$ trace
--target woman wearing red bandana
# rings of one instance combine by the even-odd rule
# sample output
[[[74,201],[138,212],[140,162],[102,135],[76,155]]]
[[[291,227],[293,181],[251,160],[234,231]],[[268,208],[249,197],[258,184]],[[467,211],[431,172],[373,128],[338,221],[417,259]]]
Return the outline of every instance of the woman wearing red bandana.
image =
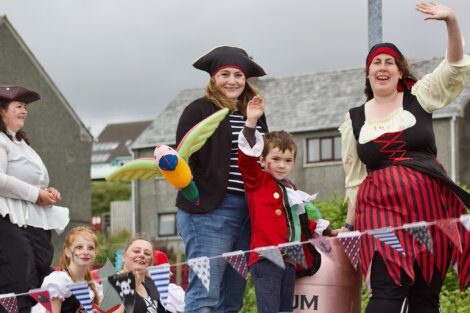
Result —
[[[432,122],[432,112],[444,107],[459,95],[465,81],[465,73],[470,67],[470,56],[464,55],[459,27],[455,13],[443,5],[431,3],[418,3],[415,9],[426,15],[426,20],[440,20],[445,22],[448,33],[447,55],[440,65],[430,74],[417,81],[409,72],[406,60],[395,45],[388,43],[379,44],[371,48],[366,60],[366,103],[350,110],[343,125],[339,128],[342,138],[342,158],[346,176],[346,196],[349,200],[349,209],[344,230],[357,230],[362,232],[360,252],[361,270],[372,290],[372,296],[365,312],[398,313],[408,304],[409,312],[439,312],[439,293],[449,264],[457,264],[461,289],[470,282],[470,235],[460,223],[451,224],[460,235],[460,246],[450,239],[443,230],[435,225],[435,221],[456,218],[465,213],[465,206],[470,207],[470,195],[456,185],[448,176],[438,161]],[[367,230],[388,228],[398,228],[394,233],[398,239],[386,243]],[[403,229],[403,225],[421,221],[434,224],[422,228]]]

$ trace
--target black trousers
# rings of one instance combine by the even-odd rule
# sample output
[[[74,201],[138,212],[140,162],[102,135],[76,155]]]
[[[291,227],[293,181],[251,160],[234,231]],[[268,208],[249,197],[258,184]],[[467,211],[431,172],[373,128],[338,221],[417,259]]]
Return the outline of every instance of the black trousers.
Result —
[[[433,278],[429,286],[425,281],[421,271],[417,263],[414,264],[415,280],[411,285],[411,279],[402,271],[402,286],[397,286],[388,273],[384,262],[381,256],[376,252],[373,257],[370,280],[372,291],[372,295],[365,312],[368,313],[398,313],[402,312],[413,313],[440,313],[439,296],[443,282],[440,273],[435,266]]]
[[[5,218],[0,216],[0,294],[11,293],[23,293],[35,288],[39,288],[45,276],[51,272],[50,265],[52,261],[53,253],[53,249],[51,241],[51,231],[33,227],[21,227],[10,222],[8,214]],[[30,312],[31,307],[37,302],[29,296],[17,297],[18,305],[19,313]],[[0,313],[7,311],[0,305]]]

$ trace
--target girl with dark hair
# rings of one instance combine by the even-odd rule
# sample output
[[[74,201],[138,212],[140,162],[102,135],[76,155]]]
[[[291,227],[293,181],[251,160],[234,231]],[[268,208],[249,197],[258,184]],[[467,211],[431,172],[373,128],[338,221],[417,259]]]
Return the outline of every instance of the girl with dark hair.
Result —
[[[465,206],[470,207],[470,195],[452,181],[436,158],[437,153],[433,128],[432,112],[444,107],[459,95],[465,81],[465,73],[470,67],[470,58],[464,55],[458,22],[455,13],[443,5],[432,3],[418,3],[415,8],[426,16],[425,20],[443,20],[447,26],[448,44],[446,57],[434,71],[417,81],[409,72],[405,58],[395,45],[388,43],[379,44],[372,47],[366,59],[366,103],[350,110],[340,130],[342,138],[342,156],[346,177],[346,195],[349,200],[349,207],[344,230],[355,230],[364,231],[389,227],[399,227],[404,224],[422,221],[431,222],[442,219],[456,218],[465,213]],[[432,240],[427,247],[419,242],[404,229],[397,229],[395,233],[404,252],[399,251],[368,233],[361,237],[360,258],[362,275],[370,278],[372,296],[365,312],[395,313],[402,312],[408,299],[409,312],[439,312],[439,293],[450,262],[456,264],[461,286],[466,286],[470,280],[470,235],[461,224],[457,224],[462,247],[455,246],[445,233],[435,225],[428,226]]]
[[[64,230],[69,220],[67,208],[53,206],[60,198],[60,193],[54,188],[48,187],[49,181],[48,171],[38,154],[30,147],[26,134],[22,131],[27,115],[27,109],[29,104],[40,99],[40,95],[23,87],[13,86],[0,86],[0,259],[0,294],[7,293],[22,293],[40,286],[45,276],[49,273],[53,255],[53,248],[51,242],[51,230],[55,229],[59,233]],[[27,297],[18,297],[18,312],[29,312],[35,301]],[[5,312],[4,308],[0,306],[0,313]]]
[[[222,46],[212,50],[194,62],[193,66],[210,74],[205,96],[189,104],[184,110],[179,120],[176,137],[176,145],[180,142],[186,133],[196,124],[221,108],[229,108],[230,114],[222,121],[217,129],[200,150],[192,155],[188,162],[200,194],[200,205],[195,205],[184,198],[180,192],[175,203],[178,208],[177,219],[177,228],[185,244],[186,259],[205,256],[209,257],[232,251],[249,249],[250,235],[250,226],[248,216],[248,211],[241,174],[237,164],[238,154],[238,135],[245,124],[247,103],[256,95],[256,91],[246,79],[253,77],[265,76],[265,72],[259,65],[252,61],[244,50],[236,47]],[[246,281],[232,267],[228,266],[224,259],[210,259],[210,284],[208,292],[194,272],[190,270],[189,285],[185,295],[185,312],[237,312],[242,308]],[[262,134],[268,131],[264,115],[258,120],[258,129]]]

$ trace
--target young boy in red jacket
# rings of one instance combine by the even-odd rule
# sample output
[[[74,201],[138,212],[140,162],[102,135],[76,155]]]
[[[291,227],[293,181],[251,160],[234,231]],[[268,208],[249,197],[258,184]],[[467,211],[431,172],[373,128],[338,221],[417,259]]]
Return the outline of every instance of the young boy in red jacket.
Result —
[[[294,226],[295,212],[291,209],[294,199],[307,194],[295,191],[295,185],[287,178],[294,167],[297,149],[293,136],[284,131],[266,133],[264,137],[256,130],[257,120],[264,114],[264,103],[261,97],[257,96],[247,104],[247,119],[243,130],[238,137],[239,149],[238,162],[245,188],[251,223],[252,233],[250,250],[257,248],[276,245],[299,240]],[[285,270],[261,256],[256,252],[251,252],[248,263],[254,282],[258,311],[262,313],[285,312],[292,312],[293,306],[296,271],[295,266],[297,262],[284,255]],[[314,232],[316,225],[315,221],[310,221],[310,230]],[[261,163],[263,171],[258,164],[258,157]]]

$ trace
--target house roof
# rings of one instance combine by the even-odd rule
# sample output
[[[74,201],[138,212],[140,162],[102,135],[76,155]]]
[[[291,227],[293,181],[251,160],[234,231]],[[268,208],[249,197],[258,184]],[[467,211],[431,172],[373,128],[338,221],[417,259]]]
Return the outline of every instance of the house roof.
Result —
[[[146,127],[150,125],[151,121],[143,121],[123,123],[108,124],[103,130],[98,137],[98,141],[93,144],[92,159],[92,164],[105,163],[110,163],[119,157],[130,157],[129,147],[132,143],[142,132]]]
[[[68,102],[44,69],[31,51],[18,33],[10,22],[6,16],[0,16],[0,27],[5,27],[8,31],[15,39],[18,44],[34,65],[44,80],[50,87],[64,106],[69,113],[72,118],[80,128],[80,132],[83,140],[90,141],[94,140],[92,135],[88,129],[83,123],[72,107]],[[20,76],[23,69],[16,69],[16,71]]]
[[[366,100],[363,92],[365,75],[363,68],[355,68],[322,72],[290,77],[262,79],[258,80],[256,84],[266,101],[266,114],[270,130],[284,130],[294,133],[338,128],[349,108],[360,105]],[[175,144],[176,129],[179,117],[185,107],[194,100],[204,95],[204,88],[183,90],[136,140],[131,146],[132,150],[152,147],[158,144]],[[467,83],[461,95],[448,106],[434,113],[434,118],[446,118],[454,115],[463,117],[464,107],[470,100],[470,80],[467,76]],[[411,61],[411,72],[420,77],[430,72],[441,62],[442,58],[431,58]]]

